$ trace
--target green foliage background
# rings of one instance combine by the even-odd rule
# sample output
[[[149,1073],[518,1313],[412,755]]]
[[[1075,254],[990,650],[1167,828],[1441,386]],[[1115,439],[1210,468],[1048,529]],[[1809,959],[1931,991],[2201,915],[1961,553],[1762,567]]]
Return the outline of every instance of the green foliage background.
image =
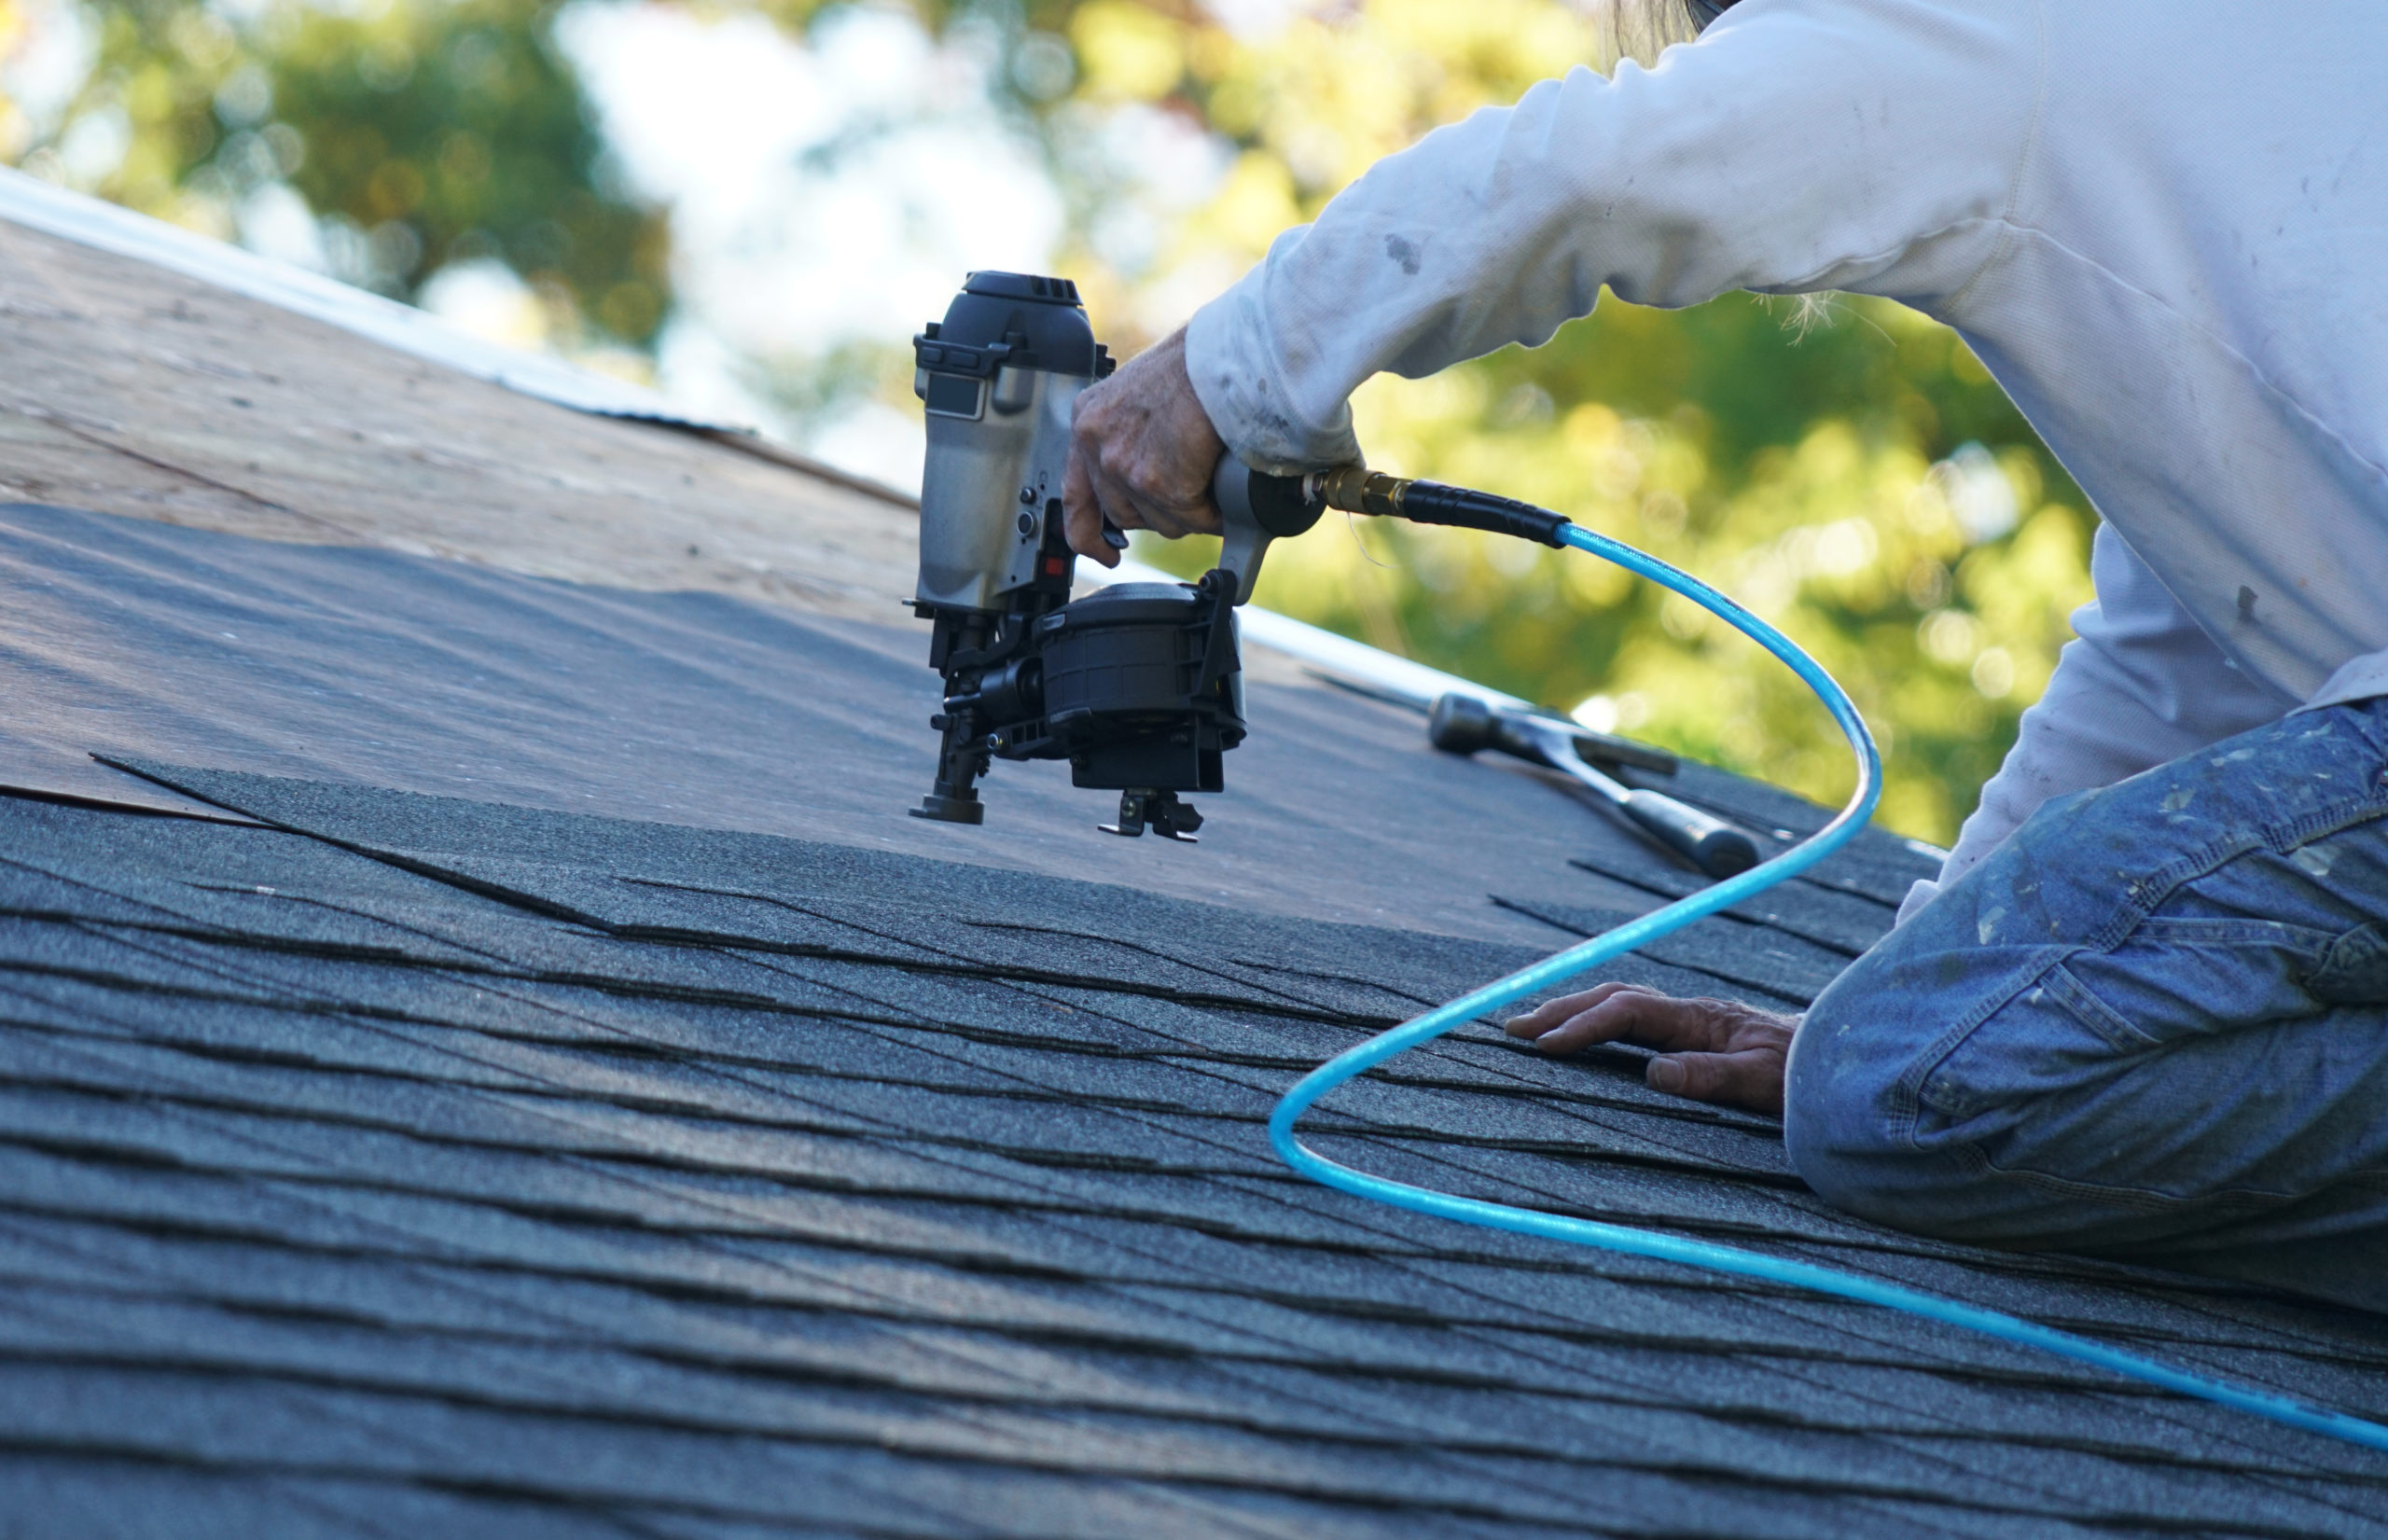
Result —
[[[668,303],[668,231],[662,215],[606,187],[601,141],[574,76],[548,39],[556,7],[538,0],[420,0],[338,8],[271,0],[234,20],[225,9],[187,0],[118,0],[90,8],[97,41],[95,64],[52,141],[98,116],[120,119],[131,137],[124,156],[90,191],[218,236],[230,234],[230,206],[259,184],[286,180],[338,233],[359,245],[364,281],[406,298],[447,262],[496,257],[531,282],[575,335],[585,326],[606,340],[636,345],[651,339]],[[39,169],[46,143],[20,143],[15,159]],[[5,39],[10,0],[0,0],[0,39]],[[0,143],[8,124],[0,102]]]
[[[1815,307],[1731,296],[1676,314],[1604,302],[1541,351],[1509,350],[1424,382],[1376,381],[1354,402],[1373,464],[1490,488],[1552,506],[1711,578],[1790,631],[1851,687],[1888,751],[1886,824],[1945,843],[2047,679],[2072,607],[2085,599],[2090,516],[2079,493],[1953,334],[1890,303],[1849,298]],[[95,191],[218,234],[241,194],[281,179],[371,258],[372,282],[403,297],[453,259],[496,257],[529,280],[558,318],[550,335],[634,348],[650,343],[671,303],[668,219],[612,186],[580,88],[550,40],[557,7],[535,0],[399,0],[332,7],[273,0],[235,12],[191,0],[124,0],[98,8],[99,60],[64,119],[40,132],[0,97],[0,150],[37,170],[79,118],[110,114],[130,130],[129,148]],[[1264,36],[1237,37],[1189,0],[1050,0],[963,6],[912,0],[922,26],[993,34],[1006,53],[992,87],[1018,129],[1039,144],[1079,223],[1061,267],[1079,278],[1114,348],[1132,351],[1152,295],[1222,284],[1381,155],[1575,63],[1607,68],[1619,46],[1598,16],[1624,0],[1364,0],[1307,12]],[[1825,716],[1779,667],[1693,610],[1582,558],[1442,532],[1328,525],[1273,555],[1262,600],[1305,618],[1823,798],[1845,792],[1849,770]],[[1159,109],[1197,122],[1229,147],[1229,168],[1210,198],[1132,271],[1106,265],[1086,231],[1120,185],[1084,147],[1116,114]],[[882,350],[845,351],[782,386],[794,406],[863,390],[911,408],[902,338]],[[804,1],[687,0],[703,16],[755,8],[798,34],[836,8]],[[0,0],[0,56],[27,24],[21,0]],[[1154,545],[1145,557],[1190,572],[1207,552]]]

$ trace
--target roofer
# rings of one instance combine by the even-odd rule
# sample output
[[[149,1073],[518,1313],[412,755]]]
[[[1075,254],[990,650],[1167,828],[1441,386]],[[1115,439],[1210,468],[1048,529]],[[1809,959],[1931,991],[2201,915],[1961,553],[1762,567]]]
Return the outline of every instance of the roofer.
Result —
[[[1417,377],[1514,341],[1537,346],[1609,286],[1631,301],[1682,307],[1734,289],[1889,296],[1954,326],[2098,506],[2093,601],[1935,885],[1917,884],[1897,927],[1797,1020],[1610,984],[1557,1001],[1509,1025],[1553,1052],[1617,1038],[1651,1046],[1653,1088],[1783,1113],[1793,1164],[1828,1200],[1861,1215],[1952,1239],[2121,1256],[2295,1287],[2388,1310],[2388,141],[2379,104],[2388,35],[2368,0],[2323,0],[2285,15],[2223,0],[1748,0],[1690,7],[1703,36],[1606,79],[1580,68],[1385,159],[1191,321],[1080,399],[1070,489],[1074,545],[1106,561],[1094,513],[1173,536],[1217,526],[1205,492],[1222,447],[1280,474],[1357,461],[1346,396],[1378,370]]]

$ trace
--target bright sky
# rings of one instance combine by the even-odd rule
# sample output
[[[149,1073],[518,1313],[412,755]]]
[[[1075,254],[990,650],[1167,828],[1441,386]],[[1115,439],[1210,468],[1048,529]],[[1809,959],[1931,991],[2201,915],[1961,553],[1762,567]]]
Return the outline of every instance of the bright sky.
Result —
[[[965,272],[984,267],[1051,271],[1068,216],[1037,147],[991,103],[990,74],[1005,66],[996,38],[959,23],[933,41],[903,12],[858,6],[831,10],[799,41],[751,14],[703,20],[686,9],[624,0],[575,0],[557,21],[557,39],[580,74],[630,185],[672,208],[677,310],[659,349],[659,383],[690,407],[771,423],[774,413],[751,386],[757,367],[800,371],[846,345],[899,345],[943,311]],[[1134,278],[1167,247],[1171,221],[1207,200],[1229,166],[1229,150],[1179,115],[1132,105],[1081,120],[1069,146],[1076,175],[1104,188],[1085,237],[1112,270]],[[918,412],[864,399],[788,429],[824,459],[909,489],[917,486],[923,439]],[[1236,274],[1198,269],[1144,284],[1135,321],[1145,336],[1167,330]],[[1305,0],[1207,0],[1229,26],[1250,35],[1278,26]]]
[[[558,20],[557,40],[579,70],[631,186],[672,209],[678,312],[659,349],[659,383],[690,407],[750,418],[771,415],[741,376],[759,365],[799,368],[848,343],[902,341],[941,312],[964,271],[979,267],[1043,268],[1063,232],[1063,208],[1030,146],[997,118],[985,88],[993,50],[970,36],[937,45],[901,13],[859,8],[829,17],[800,45],[757,16],[702,21],[684,10],[615,0],[579,0]],[[811,449],[851,467],[907,486],[917,483],[921,432],[910,415],[868,402],[815,427]]]

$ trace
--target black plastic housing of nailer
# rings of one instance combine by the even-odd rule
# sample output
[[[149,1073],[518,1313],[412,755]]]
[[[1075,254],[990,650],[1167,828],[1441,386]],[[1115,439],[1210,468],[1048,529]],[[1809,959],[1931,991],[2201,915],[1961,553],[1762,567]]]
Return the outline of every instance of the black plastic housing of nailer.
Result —
[[[1040,620],[1041,699],[1041,736],[1020,738],[995,751],[1001,757],[1068,759],[1076,786],[1099,789],[1208,792],[1224,791],[1223,755],[1245,737],[1242,679],[1233,619],[1230,578],[1215,571],[1195,587],[1171,583],[1123,583],[1106,587]]]
[[[1215,570],[1197,584],[1120,582],[1066,603],[1066,577],[1052,593],[1019,595],[1023,608],[1011,613],[921,608],[936,624],[931,660],[946,680],[943,708],[931,723],[945,735],[937,786],[916,815],[978,824],[984,816],[973,784],[995,760],[1065,759],[1077,787],[1131,793],[1155,824],[1187,835],[1201,820],[1173,801],[1175,793],[1224,791],[1223,756],[1247,735],[1230,574]]]

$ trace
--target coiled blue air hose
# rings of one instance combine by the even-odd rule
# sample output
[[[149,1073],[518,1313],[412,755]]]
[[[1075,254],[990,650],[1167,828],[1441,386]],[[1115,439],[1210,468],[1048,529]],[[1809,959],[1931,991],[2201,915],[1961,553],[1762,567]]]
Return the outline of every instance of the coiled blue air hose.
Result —
[[[1295,1124],[1316,1102],[1351,1078],[1481,1015],[1506,1006],[1770,888],[1817,864],[1861,832],[1880,798],[1880,755],[1854,704],[1825,670],[1776,629],[1701,581],[1631,547],[1545,514],[1557,527],[1538,536],[1605,559],[1691,600],[1725,619],[1786,664],[1821,699],[1847,737],[1859,761],[1858,785],[1844,809],[1825,828],[1779,856],[1465,995],[1341,1053],[1305,1076],[1278,1103],[1268,1125],[1273,1148],[1293,1170],[1329,1187],[1420,1214],[1735,1275],[1881,1306],[2061,1355],[2163,1388],[2376,1450],[2388,1451],[2388,1426],[2179,1369],[2011,1315],[1824,1267],[1634,1228],[1576,1219],[1451,1195],[1372,1175],[1322,1157],[1299,1142]]]

